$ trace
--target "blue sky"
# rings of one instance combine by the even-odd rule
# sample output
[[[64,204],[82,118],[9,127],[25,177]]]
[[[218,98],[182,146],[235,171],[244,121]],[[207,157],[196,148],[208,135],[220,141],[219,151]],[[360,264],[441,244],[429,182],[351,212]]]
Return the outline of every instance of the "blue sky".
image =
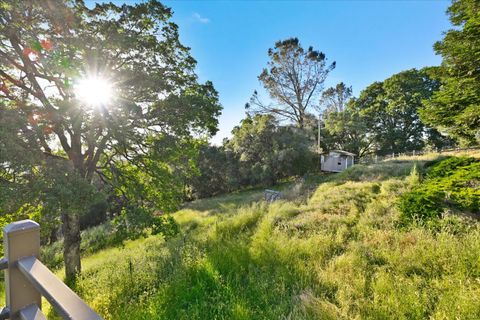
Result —
[[[198,62],[197,71],[201,81],[211,80],[220,94],[220,100],[224,108],[220,121],[219,132],[212,142],[218,144],[229,135],[231,130],[245,115],[244,106],[255,89],[262,88],[257,78],[267,62],[267,51],[276,41],[297,36],[305,47],[311,46],[325,53],[328,60],[337,62],[337,66],[326,81],[328,87],[342,81],[352,86],[355,95],[374,81],[381,80],[403,70],[439,64],[441,60],[432,49],[433,43],[441,39],[443,32],[451,27],[445,12],[451,2],[442,0],[418,1],[343,1],[162,1],[174,10],[173,20],[179,25],[182,43],[190,47],[193,55]]]

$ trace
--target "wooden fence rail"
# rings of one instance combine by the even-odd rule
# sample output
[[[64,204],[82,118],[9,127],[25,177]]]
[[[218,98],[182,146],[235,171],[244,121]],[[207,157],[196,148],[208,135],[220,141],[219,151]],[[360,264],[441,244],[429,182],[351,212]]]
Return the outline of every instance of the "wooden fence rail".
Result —
[[[9,224],[3,229],[5,257],[0,262],[0,269],[5,269],[6,306],[0,313],[0,319],[25,320],[37,320],[46,319],[41,310],[41,297],[45,297],[59,315],[65,319],[80,320],[96,320],[101,318],[67,286],[59,279],[43,264],[38,259],[40,248],[40,225],[32,220],[24,220]]]

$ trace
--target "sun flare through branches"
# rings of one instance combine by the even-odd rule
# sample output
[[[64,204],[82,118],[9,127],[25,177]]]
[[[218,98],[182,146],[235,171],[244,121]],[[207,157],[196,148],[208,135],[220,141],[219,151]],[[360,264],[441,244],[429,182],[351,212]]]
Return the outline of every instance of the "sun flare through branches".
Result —
[[[90,106],[96,107],[103,106],[109,104],[113,100],[114,94],[113,86],[107,79],[99,77],[93,76],[95,77],[89,77],[82,79],[76,84],[75,89],[75,95],[78,100]]]

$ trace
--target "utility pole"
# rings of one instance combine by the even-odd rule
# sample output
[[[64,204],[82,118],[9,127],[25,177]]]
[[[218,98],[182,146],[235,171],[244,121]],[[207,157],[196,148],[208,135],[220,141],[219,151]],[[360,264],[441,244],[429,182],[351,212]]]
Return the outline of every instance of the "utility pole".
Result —
[[[321,142],[320,144],[321,140],[321,113],[319,113],[318,120],[318,141],[317,148],[319,154],[321,151]]]
[[[322,164],[321,146],[321,114],[319,111],[318,120],[318,135],[317,150],[319,158],[319,164],[320,170],[321,172]]]

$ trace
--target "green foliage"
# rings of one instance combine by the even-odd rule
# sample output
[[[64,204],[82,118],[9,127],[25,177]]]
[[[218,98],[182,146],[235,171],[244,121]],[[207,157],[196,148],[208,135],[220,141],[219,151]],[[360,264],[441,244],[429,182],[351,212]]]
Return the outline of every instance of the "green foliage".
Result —
[[[322,135],[322,142],[328,150],[336,149],[349,151],[355,154],[359,157],[363,157],[365,155],[374,151],[374,145],[373,136],[370,132],[370,128],[368,127],[364,117],[355,106],[354,100],[350,100],[350,101],[343,110],[328,112],[324,115],[324,122],[325,129]]]
[[[399,201],[399,208],[402,212],[400,224],[407,225],[413,222],[423,223],[433,221],[441,217],[444,212],[451,210],[477,215],[480,213],[480,192],[478,188],[480,184],[480,162],[476,158],[458,157],[451,157],[437,162],[429,166],[426,172],[426,177],[422,184],[414,186],[412,191],[404,194]]]
[[[115,229],[117,237],[121,239],[134,239],[146,235],[146,229],[150,224],[152,217],[151,212],[145,208],[139,207],[130,206],[123,208],[119,215],[112,221],[113,226]]]
[[[454,174],[458,169],[467,167],[473,163],[478,162],[478,159],[474,158],[464,157],[449,157],[445,159],[439,159],[439,161],[432,161],[432,163],[427,163],[425,167],[428,168],[427,175],[428,178],[442,178],[450,176]]]
[[[58,219],[52,218],[51,217],[42,205],[34,206],[30,204],[26,204],[21,207],[14,213],[4,213],[0,215],[0,228],[2,231],[4,227],[10,223],[21,220],[27,219],[31,219],[41,224],[40,235],[40,240],[42,245],[49,243],[51,238],[52,233],[53,233],[57,230],[59,223]],[[3,254],[3,240],[0,243],[0,253]],[[4,236],[2,232],[0,239]]]
[[[96,226],[101,224],[107,220],[107,214],[110,206],[106,199],[103,197],[92,204],[87,212],[82,213],[80,216],[80,226],[82,230],[84,230],[90,227]]]
[[[113,219],[112,224],[115,232],[115,236],[121,241],[125,239],[134,239],[148,235],[149,230],[153,234],[162,234],[166,237],[172,237],[178,233],[178,227],[173,219],[169,216],[166,217],[162,216],[155,216],[151,210],[141,207],[135,207],[129,206],[124,208],[118,216]]]
[[[82,235],[81,250],[83,254],[89,255],[112,246],[120,245],[125,239],[119,238],[115,231],[115,227],[112,221],[108,221],[102,224],[82,231]],[[55,247],[56,244],[52,246]]]
[[[197,161],[198,174],[191,177],[189,183],[192,189],[192,195],[195,199],[209,197],[223,193],[230,192],[241,188],[239,176],[239,165],[238,158],[235,153],[227,150],[223,147],[204,145],[200,149]]]
[[[443,212],[443,207],[439,205],[445,196],[443,191],[431,188],[417,189],[405,194],[401,199],[399,203],[399,208],[402,213],[401,219],[400,221],[401,225],[408,225],[409,223],[416,222],[420,223],[438,218],[440,218]]]
[[[189,51],[179,40],[178,26],[171,21],[172,11],[156,0],[130,4],[98,3],[88,7],[83,1],[57,0],[52,4],[36,1],[0,1],[0,128],[0,209],[12,214],[25,203],[42,205],[53,223],[62,214],[63,230],[67,267],[66,272],[72,275],[80,270],[79,257],[73,257],[78,250],[80,235],[79,214],[89,210],[92,204],[98,203],[97,194],[108,193],[109,198],[115,200],[117,211],[126,205],[147,206],[166,211],[174,211],[181,201],[185,181],[194,168],[193,150],[184,145],[195,145],[194,137],[205,138],[216,133],[221,108],[217,92],[211,82],[199,83],[195,70],[196,63]],[[104,79],[112,89],[114,96],[99,107],[82,100],[75,89],[76,85],[91,78]],[[16,193],[23,195],[17,199],[11,196]]]
[[[178,225],[172,216],[155,216],[157,217],[153,217],[150,227],[151,227],[152,231],[151,231],[153,235],[157,235],[159,234],[163,235],[166,239],[168,239],[175,236],[180,232],[179,227]]]
[[[63,159],[55,160],[54,164],[46,166],[38,177],[38,184],[34,189],[38,193],[38,197],[44,205],[45,209],[54,212],[67,212],[74,213],[87,212],[92,204],[99,201],[103,198],[101,193],[90,183],[80,176],[77,172],[70,169],[70,164]]]
[[[418,169],[416,164],[415,164],[412,169],[409,176],[406,179],[410,186],[416,186],[420,183],[421,179],[420,173]]]
[[[181,139],[173,137],[160,135],[146,140],[144,144],[151,149],[147,154],[134,156],[127,162],[117,163],[115,169],[105,175],[113,182],[113,190],[118,197],[123,199],[127,204],[152,208],[168,213],[176,210],[181,202],[188,197],[186,187],[187,182],[199,173],[197,168],[200,149],[205,145],[204,141],[190,138]]]
[[[232,130],[233,137],[226,143],[225,148],[232,151],[238,158],[239,162],[240,179],[242,185],[273,185],[281,179],[293,176],[300,176],[306,173],[313,167],[314,161],[314,155],[310,148],[312,144],[303,131],[298,128],[278,125],[273,116],[269,115],[256,115],[253,117],[248,117],[242,121],[240,126],[236,127]]]
[[[426,70],[411,69],[394,75],[382,82],[377,82],[367,87],[353,103],[355,109],[359,111],[377,148],[377,153],[381,155],[404,152],[421,149],[425,146],[424,135],[427,131],[424,125],[419,119],[418,110],[422,105],[422,101],[429,98],[434,91],[438,90],[439,82],[429,77]],[[427,129],[430,134],[434,134],[431,129]]]
[[[439,91],[434,94],[431,99],[425,101],[425,105],[421,112],[422,120],[442,131],[446,132],[453,137],[460,139],[465,144],[478,144],[480,137],[479,131],[480,123],[480,77],[478,57],[480,53],[480,17],[478,13],[480,9],[480,3],[476,0],[454,0],[448,10],[451,22],[455,27],[445,33],[443,40],[436,43],[434,47],[436,52],[443,57],[442,65],[434,71],[434,76],[438,78],[442,84]]]

